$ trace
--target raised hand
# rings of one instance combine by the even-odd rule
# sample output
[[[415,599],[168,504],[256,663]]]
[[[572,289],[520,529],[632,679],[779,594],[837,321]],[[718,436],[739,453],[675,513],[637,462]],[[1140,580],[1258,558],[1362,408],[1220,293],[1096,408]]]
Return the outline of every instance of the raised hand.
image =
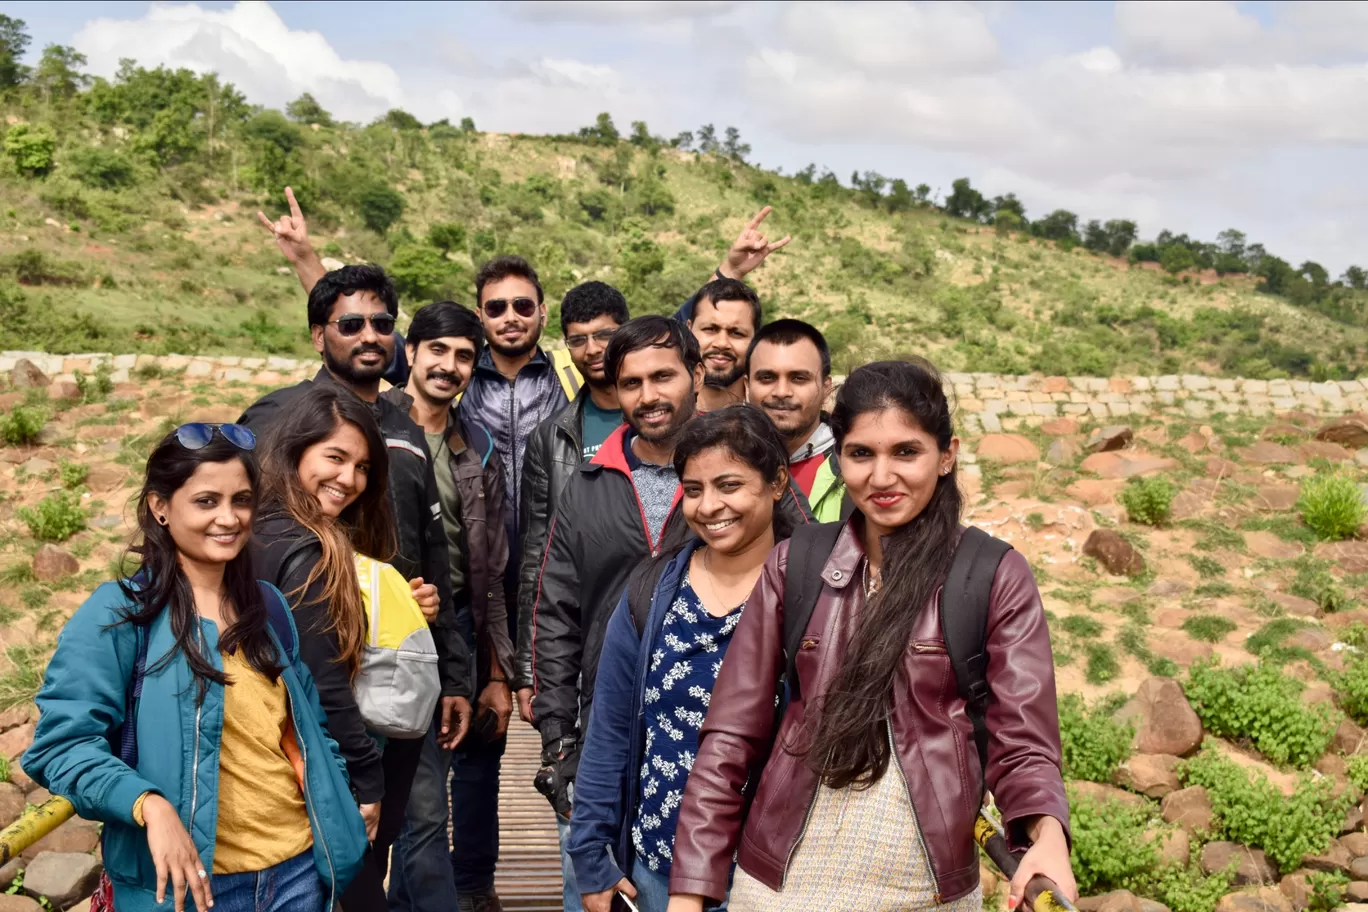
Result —
[[[306,223],[300,207],[291,188],[286,186],[285,192],[290,212],[273,223],[262,211],[258,210],[258,219],[266,230],[272,233],[281,252],[292,263],[298,263],[315,255],[309,241]]]
[[[769,243],[764,234],[759,230],[762,223],[772,210],[771,206],[765,206],[749,221],[729,250],[719,269],[721,274],[730,278],[740,279],[761,265],[770,254],[789,244],[792,238],[788,235],[773,243]]]

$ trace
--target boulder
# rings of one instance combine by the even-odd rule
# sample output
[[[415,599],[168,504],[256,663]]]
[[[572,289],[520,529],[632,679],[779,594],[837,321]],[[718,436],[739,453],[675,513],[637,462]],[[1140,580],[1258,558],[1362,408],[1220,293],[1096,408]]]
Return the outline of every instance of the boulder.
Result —
[[[1077,459],[1081,452],[1077,444],[1068,438],[1057,438],[1050,443],[1044,458],[1045,462],[1057,466],[1070,465]]]
[[[1143,558],[1138,551],[1116,531],[1108,529],[1096,529],[1090,535],[1083,546],[1083,553],[1096,559],[1110,574],[1134,576],[1143,572],[1145,566]]]
[[[1195,432],[1180,438],[1176,444],[1191,454],[1195,455],[1208,448],[1209,438]]]
[[[1269,599],[1283,608],[1285,612],[1294,616],[1313,618],[1321,616],[1321,610],[1319,604],[1309,599],[1283,592],[1271,592],[1266,594]]]
[[[1218,903],[1215,912],[1295,912],[1292,902],[1276,887],[1262,887],[1260,888],[1230,893],[1222,897]]]
[[[1141,796],[1126,790],[1103,784],[1080,780],[1070,782],[1069,786],[1075,796],[1081,800],[1088,800],[1100,805],[1110,802],[1116,802],[1129,807],[1139,807],[1144,805],[1144,800]]]
[[[1119,765],[1114,778],[1116,784],[1154,799],[1161,799],[1166,795],[1181,788],[1175,769],[1180,760],[1178,756],[1167,754],[1143,754],[1135,754]]]
[[[1205,471],[1208,476],[1214,478],[1230,478],[1239,471],[1239,465],[1227,459],[1214,457],[1207,460],[1205,464]]]
[[[1035,463],[1040,461],[1040,450],[1030,439],[1018,434],[986,434],[978,440],[975,452],[977,458],[1004,464]]]
[[[1084,448],[1091,453],[1109,452],[1121,449],[1131,443],[1134,438],[1134,432],[1129,426],[1115,425],[1096,429],[1089,435]]]
[[[35,900],[27,896],[20,895],[0,894],[0,912],[43,912],[43,907]],[[9,876],[9,884],[20,874],[18,868]],[[0,872],[9,869],[13,862],[6,865]]]
[[[98,463],[91,466],[86,481],[86,485],[93,490],[103,493],[115,490],[121,487],[129,475],[127,469],[114,463]]]
[[[1335,731],[1332,749],[1347,756],[1351,756],[1359,752],[1364,745],[1365,733],[1363,729],[1351,720],[1346,718],[1341,720]],[[1368,855],[1368,850],[1362,854]]]
[[[19,757],[33,742],[35,727],[33,723],[28,723],[0,734],[0,751],[12,762],[17,761]]]
[[[1179,522],[1198,516],[1211,504],[1208,498],[1193,492],[1185,490],[1177,494],[1173,499],[1170,506],[1170,517],[1172,521]]]
[[[1301,439],[1307,436],[1306,429],[1290,422],[1282,421],[1264,427],[1259,436],[1263,439],[1273,439],[1282,438]]]
[[[93,852],[99,844],[100,826],[95,822],[73,817],[20,853],[23,858],[31,861],[43,854],[84,854]]]
[[[7,827],[19,818],[24,812],[26,805],[25,795],[17,786],[10,782],[2,782],[0,786],[0,828]]]
[[[1297,463],[1301,461],[1301,457],[1297,450],[1268,440],[1260,440],[1240,452],[1240,458],[1242,462],[1264,465],[1287,464]]]
[[[1205,788],[1200,786],[1191,786],[1171,793],[1162,800],[1161,811],[1163,819],[1167,822],[1181,827],[1193,835],[1199,835],[1211,829],[1213,812],[1209,797]]]
[[[26,893],[35,897],[46,897],[56,909],[65,909],[91,895],[98,883],[103,870],[100,861],[88,854],[46,852],[33,859],[25,870],[23,887]]]
[[[1140,902],[1141,912],[1171,912],[1169,907],[1157,901],[1141,897]]]
[[[1123,479],[1152,475],[1179,468],[1177,461],[1166,457],[1157,457],[1135,451],[1111,451],[1092,454],[1080,462],[1080,469],[1108,479]]]
[[[1077,904],[1078,912],[1143,912],[1139,899],[1132,892],[1125,890],[1115,890],[1108,893],[1090,897],[1080,897]]]
[[[1065,487],[1065,493],[1070,497],[1089,507],[1096,507],[1114,503],[1116,496],[1123,486],[1122,482],[1118,480],[1079,479]]]
[[[1368,880],[1368,857],[1357,857],[1350,863],[1349,874],[1354,880]]]
[[[1203,846],[1200,857],[1201,868],[1208,876],[1234,865],[1233,884],[1259,886],[1276,884],[1278,880],[1277,873],[1262,850],[1250,848],[1233,842],[1215,841]]]
[[[1145,841],[1158,840],[1160,863],[1164,865],[1176,865],[1186,868],[1190,861],[1191,847],[1191,838],[1187,831],[1179,827],[1174,828],[1152,829],[1146,832]]]
[[[1044,422],[1040,427],[1040,431],[1046,435],[1062,437],[1076,434],[1079,428],[1076,420],[1069,418],[1056,418]]]
[[[14,858],[0,867],[0,888],[5,888],[11,885],[22,871],[25,863],[22,858]],[[5,906],[0,905],[0,912],[4,912]]]
[[[75,382],[70,380],[58,379],[49,384],[46,391],[50,401],[74,401],[79,400],[82,396],[80,388]]]
[[[1245,532],[1246,545],[1249,551],[1256,556],[1268,559],[1281,560],[1293,559],[1304,553],[1305,549],[1301,543],[1282,539],[1272,532],[1263,531]]]
[[[1299,445],[1296,450],[1304,460],[1308,461],[1319,458],[1334,462],[1350,462],[1354,460],[1353,452],[1335,443],[1317,440],[1313,440]]]
[[[1355,903],[1368,903],[1368,882],[1360,881],[1354,881],[1345,886],[1344,897],[1348,902]]]
[[[70,553],[49,543],[41,546],[34,555],[32,565],[35,577],[41,581],[51,581],[75,574],[80,571],[79,561]]]
[[[1329,542],[1320,544],[1315,550],[1316,557],[1334,562],[1346,573],[1361,573],[1368,572],[1368,541],[1352,541]]]
[[[1309,903],[1311,895],[1309,877],[1311,872],[1304,870],[1297,870],[1283,877],[1279,884],[1279,890],[1289,901],[1294,909],[1299,911],[1305,909]]]
[[[1337,839],[1332,839],[1329,845],[1325,851],[1317,855],[1305,857],[1302,863],[1303,867],[1309,870],[1330,873],[1347,873],[1351,864],[1354,859],[1349,850]]]
[[[1264,484],[1256,487],[1256,496],[1253,503],[1258,509],[1266,511],[1280,511],[1292,509],[1296,504],[1300,496],[1300,490],[1298,486],[1289,484]]]
[[[1192,588],[1188,583],[1174,579],[1161,579],[1155,581],[1147,590],[1148,595],[1161,598],[1173,598],[1180,597],[1188,593]]]
[[[1178,757],[1188,755],[1200,746],[1203,734],[1201,722],[1187,700],[1180,685],[1170,678],[1151,677],[1142,683],[1134,695],[1116,714],[1116,721],[1131,724],[1135,730],[1133,747],[1139,754],[1168,755]]]
[[[46,388],[51,381],[33,362],[26,358],[20,358],[10,373],[10,380],[11,386],[17,389]]]
[[[1361,806],[1354,805],[1347,810],[1341,826],[1340,835],[1343,844],[1345,837],[1355,837],[1363,834],[1364,819]],[[1361,854],[1368,854],[1368,852],[1361,853],[1351,850],[1351,854],[1357,857]]]

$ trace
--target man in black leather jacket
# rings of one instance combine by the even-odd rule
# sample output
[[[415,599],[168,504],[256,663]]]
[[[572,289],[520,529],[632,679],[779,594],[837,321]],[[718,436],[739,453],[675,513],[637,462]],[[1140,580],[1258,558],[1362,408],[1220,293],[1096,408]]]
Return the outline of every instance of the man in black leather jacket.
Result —
[[[519,526],[522,539],[519,596],[518,652],[513,676],[522,718],[531,723],[532,672],[531,661],[531,606],[534,599],[536,578],[545,550],[546,531],[559,501],[560,494],[572,474],[598,451],[601,444],[622,421],[615,388],[604,376],[604,359],[608,342],[618,327],[629,319],[628,304],[619,290],[601,282],[586,282],[571,289],[561,303],[561,328],[575,367],[585,381],[573,402],[539,425],[528,438],[524,460]]]

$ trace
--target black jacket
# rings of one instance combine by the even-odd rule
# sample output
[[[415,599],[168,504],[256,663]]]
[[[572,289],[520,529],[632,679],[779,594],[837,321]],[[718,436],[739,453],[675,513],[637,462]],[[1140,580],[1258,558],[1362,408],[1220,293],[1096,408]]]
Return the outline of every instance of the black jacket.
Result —
[[[679,509],[680,491],[658,541],[649,541],[643,510],[629,469],[624,446],[625,426],[611,434],[591,461],[582,465],[565,487],[547,536],[546,555],[536,583],[532,608],[533,712],[545,746],[566,736],[579,739],[589,720],[598,663],[609,617],[619,601],[630,572],[640,561],[683,543],[691,534]],[[790,485],[790,495],[779,504],[795,525],[812,521],[803,495]],[[561,773],[572,779],[578,760],[577,750],[568,756]]]
[[[449,565],[439,497],[424,434],[406,413],[381,397],[370,406],[389,449],[389,495],[397,526],[398,553],[389,561],[406,579],[421,578],[436,585],[439,595],[438,615],[432,626],[438,654],[443,696],[473,697],[473,671],[467,641],[474,639],[469,605],[456,606],[450,590]],[[249,407],[237,421],[261,434],[282,414],[289,403],[316,383],[336,383],[324,367],[313,379],[274,391]]]
[[[369,735],[355,699],[347,667],[338,661],[339,647],[336,633],[332,628],[329,605],[324,596],[325,583],[320,579],[302,590],[313,567],[322,559],[322,547],[317,538],[285,512],[270,512],[257,516],[250,545],[254,568],[258,578],[273,583],[286,597],[292,607],[299,636],[299,652],[314,678],[329,735],[336,741],[347,767],[350,782],[359,804],[378,803],[384,795],[384,775],[381,753],[376,741]]]
[[[532,687],[532,621],[537,592],[536,582],[546,550],[547,532],[565,486],[582,464],[583,415],[590,388],[583,386],[576,398],[559,412],[538,425],[527,441],[524,460],[519,526],[521,538],[518,598],[518,645],[514,673],[514,688]]]

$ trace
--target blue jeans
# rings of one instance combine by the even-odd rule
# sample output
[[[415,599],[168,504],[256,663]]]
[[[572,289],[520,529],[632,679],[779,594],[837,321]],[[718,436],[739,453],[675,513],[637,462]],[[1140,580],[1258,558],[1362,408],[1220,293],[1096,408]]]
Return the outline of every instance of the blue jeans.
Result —
[[[567,840],[569,835],[569,820],[561,818],[557,813],[556,818],[557,824],[563,876],[563,904],[564,912],[583,912],[581,895],[577,887],[572,863],[566,849]],[[568,786],[568,795],[573,803],[573,781]]]
[[[493,890],[499,850],[499,826],[498,805],[501,761],[507,744],[506,737],[495,741],[460,745],[450,756],[450,788],[453,819],[450,865],[457,894],[486,894]]]
[[[640,912],[667,912],[669,901],[669,877],[652,871],[638,858],[632,868],[630,879],[638,892],[635,902]],[[725,901],[720,905],[713,908],[719,912],[725,912],[727,907]]]
[[[388,893],[389,907],[394,912],[450,912],[457,908],[457,899],[447,847],[447,822],[448,816],[447,773],[451,752],[443,750],[436,744],[435,725],[425,736],[420,758],[409,796],[403,828],[393,846]]]
[[[293,858],[261,871],[232,874],[214,874],[210,882],[214,907],[217,912],[321,912],[325,905],[324,886],[316,871],[311,849]],[[187,902],[187,909],[193,908],[193,903]]]

